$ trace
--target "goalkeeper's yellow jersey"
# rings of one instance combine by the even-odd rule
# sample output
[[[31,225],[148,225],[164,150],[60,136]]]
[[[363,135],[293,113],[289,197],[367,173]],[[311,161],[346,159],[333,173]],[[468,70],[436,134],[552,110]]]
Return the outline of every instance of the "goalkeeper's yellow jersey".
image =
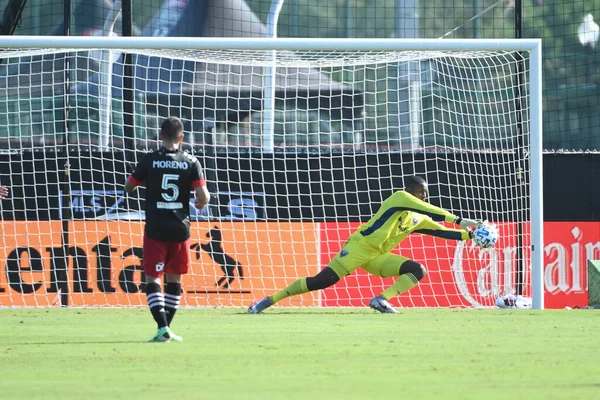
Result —
[[[421,200],[405,191],[401,190],[396,192],[384,201],[376,214],[366,223],[360,226],[351,236],[351,240],[359,242],[363,246],[385,253],[391,250],[410,234],[414,232],[430,235],[451,240],[469,240],[469,233],[461,229],[450,229],[434,221],[454,222],[457,217],[451,213]]]

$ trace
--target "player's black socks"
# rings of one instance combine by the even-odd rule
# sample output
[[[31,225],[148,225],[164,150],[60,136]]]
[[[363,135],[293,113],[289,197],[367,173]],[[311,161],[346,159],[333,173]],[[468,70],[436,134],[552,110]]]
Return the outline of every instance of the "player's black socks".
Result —
[[[159,329],[169,325],[168,324],[167,317],[165,309],[165,299],[161,288],[159,284],[155,283],[151,283],[146,285],[147,302],[153,317],[157,324]]]
[[[166,286],[165,293],[165,308],[167,320],[169,327],[179,306],[181,297],[181,284],[173,282],[168,282]]]

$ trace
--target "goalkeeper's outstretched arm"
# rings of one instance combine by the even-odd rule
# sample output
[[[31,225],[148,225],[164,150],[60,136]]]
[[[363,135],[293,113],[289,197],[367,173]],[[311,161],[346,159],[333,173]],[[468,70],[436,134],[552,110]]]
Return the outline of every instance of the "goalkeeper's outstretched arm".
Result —
[[[462,229],[466,231],[470,231],[470,229],[468,228],[474,227],[478,227],[484,222],[480,220],[474,220],[463,218],[457,217],[455,221],[454,222],[459,225]]]
[[[455,229],[448,228],[434,221],[427,217],[424,217],[419,223],[418,228],[413,232],[424,234],[449,240],[458,240],[458,241],[471,239],[471,230]]]
[[[472,227],[476,227],[481,225],[482,221],[468,219],[466,218],[462,218],[453,214],[448,211],[420,199],[408,191],[404,192],[397,192],[397,200],[398,204],[405,208],[406,208],[429,217],[434,221],[444,221],[458,224],[463,230],[467,231]]]
[[[423,178],[416,176],[410,176],[405,179],[406,186],[405,191],[396,192],[392,197],[396,197],[395,202],[402,208],[408,209],[430,217],[434,221],[442,221],[456,223],[465,231],[469,231],[471,227],[477,227],[482,224],[482,221],[468,219],[457,216],[448,211],[427,202],[428,194],[428,187],[427,183]]]

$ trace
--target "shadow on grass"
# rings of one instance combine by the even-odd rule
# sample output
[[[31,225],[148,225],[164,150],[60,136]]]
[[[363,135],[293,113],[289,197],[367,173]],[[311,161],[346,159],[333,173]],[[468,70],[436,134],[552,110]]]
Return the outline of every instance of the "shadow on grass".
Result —
[[[146,341],[125,340],[119,341],[118,340],[112,341],[68,341],[63,340],[59,341],[37,342],[5,342],[1,344],[4,346],[8,346],[31,345],[87,345],[94,344],[98,345],[105,344],[129,344],[142,343],[155,344],[153,343],[149,343]]]
[[[580,384],[564,385],[560,385],[561,387],[572,388],[581,388],[596,387],[600,387],[600,383],[591,383],[587,384]]]
[[[334,310],[336,309],[329,310],[313,309],[315,310],[307,309],[299,309],[297,310],[272,310],[268,311],[258,314],[248,314],[246,311],[233,313],[230,315],[377,315],[382,314],[371,310],[358,310],[354,311],[340,310]],[[401,312],[397,313],[401,315]]]

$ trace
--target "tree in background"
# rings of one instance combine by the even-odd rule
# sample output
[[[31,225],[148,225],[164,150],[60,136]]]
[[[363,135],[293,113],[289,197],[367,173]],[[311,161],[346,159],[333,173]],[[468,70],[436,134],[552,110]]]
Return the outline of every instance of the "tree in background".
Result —
[[[514,15],[514,0],[336,0],[285,0],[278,28],[280,37],[319,37],[323,38],[344,37],[371,38],[397,37],[403,31],[397,27],[408,14],[418,28],[418,37],[429,38],[513,38],[515,34]],[[544,68],[545,129],[545,139],[547,147],[588,148],[592,146],[600,149],[600,135],[594,133],[600,130],[600,122],[589,117],[598,114],[599,94],[598,85],[586,85],[586,61],[583,49],[577,38],[577,29],[585,14],[590,13],[600,21],[600,0],[523,0],[523,37],[543,38]],[[22,22],[15,34],[48,34],[64,20],[64,0],[29,0],[23,12]],[[134,24],[142,28],[154,16],[165,0],[133,0]],[[251,8],[265,24],[272,0],[246,0]],[[593,55],[592,82],[598,82],[597,65],[600,61],[597,48]],[[417,4],[419,9],[407,13],[397,9],[398,4]],[[99,7],[110,8],[113,0],[96,0]],[[0,8],[5,9],[8,0],[0,0]],[[74,8],[84,0],[72,0]],[[74,29],[73,34],[83,34]]]

